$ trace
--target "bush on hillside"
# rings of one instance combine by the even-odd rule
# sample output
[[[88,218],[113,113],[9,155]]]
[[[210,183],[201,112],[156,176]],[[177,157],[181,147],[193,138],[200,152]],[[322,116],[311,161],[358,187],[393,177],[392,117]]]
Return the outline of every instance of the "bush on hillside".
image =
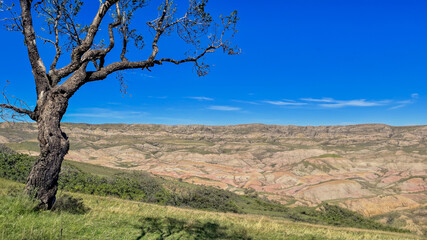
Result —
[[[35,161],[35,158],[27,155],[21,154],[11,154],[0,152],[0,178],[3,178],[23,183],[25,183],[31,169]]]
[[[165,217],[160,217],[158,218],[143,218],[140,220],[141,224],[141,236],[137,239],[235,239],[248,240],[253,238],[248,236],[246,230],[242,228],[237,228],[229,229],[215,222],[207,221],[208,222],[195,221],[187,222],[173,218]]]
[[[90,209],[84,205],[83,200],[80,198],[75,198],[67,194],[63,194],[58,197],[54,204],[52,208],[52,211],[63,212],[68,212],[74,214],[83,214],[89,211]]]

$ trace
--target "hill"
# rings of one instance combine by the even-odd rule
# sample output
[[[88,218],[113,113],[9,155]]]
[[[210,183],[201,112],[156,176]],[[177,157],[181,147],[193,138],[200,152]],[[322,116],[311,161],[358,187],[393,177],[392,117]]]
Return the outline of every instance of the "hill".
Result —
[[[407,231],[382,224],[335,205],[323,204],[317,207],[296,207],[290,208],[278,203],[259,198],[255,191],[249,191],[244,195],[240,195],[228,191],[206,186],[195,185],[176,181],[169,180],[139,171],[119,170],[88,164],[65,161],[63,165],[59,179],[59,191],[77,192],[102,196],[108,196],[131,200],[186,208],[201,209],[211,211],[250,214],[256,214],[290,220],[311,223],[372,229],[400,232],[409,232]],[[10,153],[0,153],[0,177],[24,183],[27,176],[36,158],[27,155]]]
[[[116,168],[143,171],[166,177],[178,178],[185,182],[212,186],[241,194],[255,190],[259,196],[268,198],[290,206],[306,206],[315,207],[325,202],[356,211],[364,215],[398,227],[403,227],[422,234],[426,232],[426,216],[427,160],[427,126],[396,127],[378,124],[371,124],[347,126],[324,126],[314,127],[280,126],[256,124],[229,126],[173,126],[142,124],[106,124],[100,125],[78,124],[63,124],[64,131],[69,135],[71,142],[71,149],[66,159]],[[32,124],[11,124],[3,123],[0,127],[0,141],[16,151],[37,155],[36,125]]]
[[[420,239],[414,235],[347,228],[331,227],[286,221],[263,216],[211,212],[176,208],[106,197],[85,194],[61,192],[58,201],[63,205],[54,211],[38,211],[34,209],[36,203],[22,195],[23,185],[18,183],[0,178],[0,239],[12,240],[17,239],[291,239],[295,240],[314,239],[376,239],[380,240],[409,239]],[[85,205],[82,211],[81,202]]]

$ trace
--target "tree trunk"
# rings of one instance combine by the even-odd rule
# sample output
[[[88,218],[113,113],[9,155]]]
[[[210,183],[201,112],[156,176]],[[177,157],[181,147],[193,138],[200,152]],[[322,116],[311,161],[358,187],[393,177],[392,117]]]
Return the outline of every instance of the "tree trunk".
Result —
[[[68,100],[61,94],[49,91],[43,95],[43,92],[37,103],[37,108],[38,116],[37,120],[38,128],[38,138],[40,146],[40,155],[37,161],[33,167],[28,177],[26,187],[27,192],[36,198],[40,200],[42,209],[51,209],[54,203],[58,185],[58,179],[64,157],[67,153],[69,149],[69,142],[65,133],[63,133],[60,127],[60,122],[68,106]]]

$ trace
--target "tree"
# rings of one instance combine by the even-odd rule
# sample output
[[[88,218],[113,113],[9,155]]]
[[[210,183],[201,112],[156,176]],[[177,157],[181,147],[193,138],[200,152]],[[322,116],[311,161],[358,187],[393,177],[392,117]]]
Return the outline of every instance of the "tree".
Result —
[[[239,50],[230,44],[236,32],[237,12],[235,11],[228,16],[221,16],[215,21],[209,12],[205,11],[207,0],[189,0],[188,9],[178,18],[178,8],[169,0],[158,1],[158,18],[147,22],[147,27],[152,34],[151,47],[146,57],[138,60],[130,60],[125,57],[130,48],[129,43],[135,43],[133,50],[145,48],[144,37],[131,27],[137,10],[152,5],[143,0],[100,0],[98,9],[89,25],[80,24],[79,12],[85,7],[82,0],[19,0],[20,12],[16,11],[13,3],[0,0],[1,13],[10,15],[5,20],[6,30],[17,31],[23,34],[36,87],[37,97],[36,107],[32,111],[24,104],[18,106],[7,101],[0,105],[2,117],[28,116],[37,123],[40,154],[27,179],[26,191],[39,199],[43,208],[50,209],[55,201],[57,182],[63,160],[69,149],[69,141],[67,136],[61,129],[60,122],[67,109],[69,100],[81,87],[87,83],[106,79],[109,75],[131,69],[149,70],[164,63],[172,63],[176,64],[193,63],[198,75],[202,76],[208,73],[209,65],[204,64],[205,55],[219,49],[230,55],[238,54]],[[160,39],[173,34],[179,36],[188,46],[187,54],[180,59],[158,57]],[[56,51],[48,71],[39,52],[36,40],[40,40],[45,44],[50,44]],[[107,60],[112,58],[111,53],[116,44],[115,32],[120,36],[121,50],[115,61]],[[43,28],[36,34],[34,21],[42,21]],[[69,57],[68,63],[58,67],[60,58]],[[108,44],[95,39],[96,35],[106,37]],[[125,92],[122,74],[117,76]],[[101,30],[101,26],[108,26],[104,32]],[[33,21],[33,14],[37,14],[38,18]]]

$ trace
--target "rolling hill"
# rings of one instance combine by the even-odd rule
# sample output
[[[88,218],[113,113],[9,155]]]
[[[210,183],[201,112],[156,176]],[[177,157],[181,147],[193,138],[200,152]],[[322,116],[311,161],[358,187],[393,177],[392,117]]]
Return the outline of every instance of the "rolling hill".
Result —
[[[178,179],[184,182],[212,186],[241,194],[247,191],[256,191],[259,196],[278,201],[287,206],[308,206],[315,207],[322,203],[334,204],[355,211],[384,223],[406,228],[421,234],[426,233],[427,198],[426,194],[427,182],[427,126],[418,126],[396,127],[378,124],[371,124],[347,126],[323,126],[315,127],[281,126],[256,124],[227,126],[173,126],[142,124],[110,124],[96,125],[67,123],[62,125],[71,142],[71,149],[66,158],[70,160],[121,169],[145,171],[156,175]],[[36,138],[37,130],[35,124],[17,124],[1,123],[0,128],[0,142],[17,151],[33,155],[37,155],[38,147]]]

